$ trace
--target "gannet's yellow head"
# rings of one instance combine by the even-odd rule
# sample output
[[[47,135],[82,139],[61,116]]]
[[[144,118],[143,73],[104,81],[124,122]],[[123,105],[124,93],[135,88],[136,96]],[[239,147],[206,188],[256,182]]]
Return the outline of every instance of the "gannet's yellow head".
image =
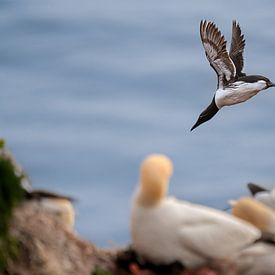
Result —
[[[142,163],[140,170],[140,187],[138,199],[139,203],[145,206],[153,206],[159,203],[161,199],[165,197],[168,188],[169,180],[173,172],[173,166],[172,162],[169,158],[164,155],[158,154],[149,155]]]
[[[252,224],[258,228],[263,232],[271,233],[275,234],[275,214],[273,210],[267,206],[256,200],[252,198],[248,197],[243,197],[238,200],[234,202],[234,204],[232,208],[232,214],[237,217],[246,221]]]

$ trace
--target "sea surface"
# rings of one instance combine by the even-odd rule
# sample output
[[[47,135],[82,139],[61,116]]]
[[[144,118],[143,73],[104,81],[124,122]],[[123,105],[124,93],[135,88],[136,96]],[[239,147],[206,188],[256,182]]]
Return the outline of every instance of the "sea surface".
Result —
[[[44,188],[73,196],[78,199],[76,229],[81,236],[101,246],[127,245],[130,241],[129,228],[129,214],[131,198],[138,182],[140,161],[149,153],[165,153],[172,158],[175,167],[169,192],[174,196],[222,209],[227,206],[227,200],[247,194],[246,183],[252,181],[269,186],[275,182],[275,88],[264,91],[246,103],[222,109],[213,119],[190,133],[190,129],[200,113],[210,102],[216,87],[216,75],[207,62],[199,37],[199,24],[201,19],[214,20],[230,42],[232,19],[238,19],[246,38],[245,71],[249,74],[263,74],[275,82],[275,2],[270,0],[254,1],[168,1],[84,0],[80,1],[64,0],[15,0],[0,0],[0,135],[6,139],[9,147],[27,171],[35,188]]]

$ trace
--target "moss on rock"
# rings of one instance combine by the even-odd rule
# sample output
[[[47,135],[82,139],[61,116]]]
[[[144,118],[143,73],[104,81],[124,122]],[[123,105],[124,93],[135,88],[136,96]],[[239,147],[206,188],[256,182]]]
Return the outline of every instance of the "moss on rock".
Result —
[[[5,147],[5,143],[3,139],[0,139],[0,222],[0,272],[4,270],[7,263],[8,257],[15,256],[17,249],[17,241],[9,235],[9,230],[10,222],[12,215],[13,209],[23,200],[24,191],[21,186],[22,175],[18,174],[15,169],[14,165]]]

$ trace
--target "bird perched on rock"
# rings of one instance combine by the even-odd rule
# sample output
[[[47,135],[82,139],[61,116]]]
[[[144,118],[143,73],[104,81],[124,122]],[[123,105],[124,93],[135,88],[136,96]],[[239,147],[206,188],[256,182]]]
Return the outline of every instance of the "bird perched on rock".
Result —
[[[20,195],[20,202],[32,204],[32,207],[37,208],[43,208],[48,212],[53,215],[69,229],[72,229],[74,225],[75,213],[73,205],[74,199],[68,196],[62,195],[45,190],[34,189],[31,184],[30,179],[22,167],[17,161],[13,155],[10,150],[8,150],[3,139],[0,139],[0,192],[4,198],[1,200],[6,200],[8,203],[8,199]],[[7,209],[1,209],[1,211],[7,211]]]
[[[275,210],[275,190],[274,186],[273,188],[269,190],[261,186],[254,183],[248,183],[248,188],[255,199],[259,201],[268,206],[274,210]]]
[[[191,129],[191,131],[203,123],[211,119],[222,107],[237,104],[245,101],[256,95],[257,93],[270,87],[274,87],[275,85],[266,77],[259,75],[246,75],[243,71],[244,60],[243,55],[245,44],[245,40],[239,25],[236,21],[233,20],[231,45],[229,53],[226,49],[226,42],[224,37],[214,23],[205,20],[200,22],[200,33],[203,46],[204,47],[206,56],[211,66],[216,72],[218,79],[217,89],[210,105],[200,114],[198,119]]]
[[[169,264],[175,262],[179,262],[189,268],[196,267],[210,260],[227,259],[246,246],[252,243],[261,236],[260,231],[250,224],[221,211],[204,206],[178,200],[172,197],[167,197],[169,181],[173,171],[173,165],[170,159],[163,155],[150,155],[143,161],[140,171],[140,182],[136,193],[133,200],[131,214],[131,231],[133,248],[138,254],[146,260],[156,264]]]
[[[54,216],[68,229],[73,229],[75,222],[75,211],[73,205],[74,199],[71,197],[44,190],[35,189],[25,192],[25,199],[26,197],[25,203],[31,204],[35,208],[42,208]]]

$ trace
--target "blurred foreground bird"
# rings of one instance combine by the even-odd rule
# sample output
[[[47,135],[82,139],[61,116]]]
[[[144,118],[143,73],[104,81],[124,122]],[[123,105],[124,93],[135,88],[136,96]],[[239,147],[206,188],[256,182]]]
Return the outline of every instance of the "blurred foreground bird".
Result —
[[[196,267],[210,260],[228,259],[245,247],[252,243],[261,236],[260,231],[250,224],[221,211],[204,206],[190,203],[186,201],[181,201],[171,197],[166,196],[168,191],[169,181],[173,171],[172,161],[163,155],[151,155],[143,161],[140,171],[140,182],[136,193],[133,200],[131,214],[131,231],[133,248],[138,254],[146,260],[156,264],[169,264],[177,261],[189,268]]]
[[[237,104],[245,101],[256,95],[257,93],[270,87],[275,87],[275,84],[265,77],[260,75],[246,75],[243,71],[244,62],[243,53],[245,45],[244,35],[242,35],[239,24],[233,20],[231,45],[229,53],[226,49],[226,42],[224,37],[213,22],[205,21],[201,21],[200,26],[200,34],[205,53],[210,65],[216,72],[218,79],[217,89],[210,105],[200,114],[198,119],[191,129],[191,131],[203,123],[211,119],[222,107]]]
[[[275,241],[275,212],[269,207],[258,201],[253,198],[247,197],[243,197],[238,200],[231,202],[232,206],[232,213],[234,216],[239,218],[250,223],[262,231],[262,238],[266,240]]]
[[[238,274],[247,275],[275,275],[275,245],[270,243],[262,242],[257,242],[241,251],[236,257],[235,263],[236,263]]]
[[[249,246],[236,255],[235,261],[239,274],[246,275],[257,275],[261,274],[268,275],[274,275],[275,273],[275,213],[272,208],[269,207],[261,202],[249,197],[243,197],[238,200],[231,202],[232,206],[232,214],[237,217],[242,219],[250,223],[258,228],[262,231],[262,236],[261,240]],[[249,188],[252,188],[251,192],[260,191],[262,187],[249,185]]]

